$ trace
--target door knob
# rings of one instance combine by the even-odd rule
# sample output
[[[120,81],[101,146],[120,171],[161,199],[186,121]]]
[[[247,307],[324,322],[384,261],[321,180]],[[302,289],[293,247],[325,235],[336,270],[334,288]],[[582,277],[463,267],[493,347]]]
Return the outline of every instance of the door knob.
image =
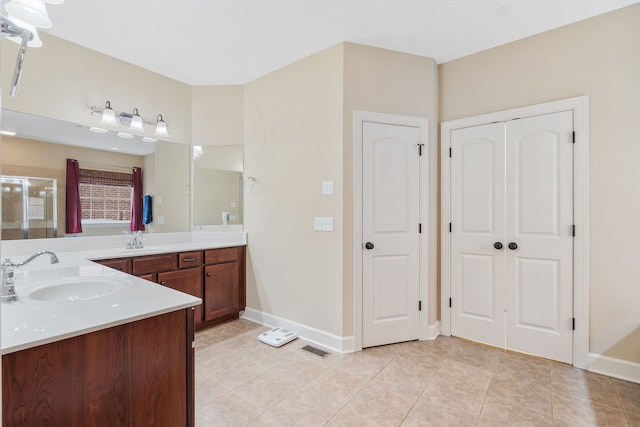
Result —
[[[518,247],[517,243],[513,242],[511,242],[508,244],[508,248],[511,250],[516,250]]]
[[[368,250],[372,250],[374,248],[374,244],[370,242],[368,242],[365,244],[365,248]]]
[[[495,242],[493,246],[494,246],[495,249],[500,250],[503,248],[503,244],[500,242]]]

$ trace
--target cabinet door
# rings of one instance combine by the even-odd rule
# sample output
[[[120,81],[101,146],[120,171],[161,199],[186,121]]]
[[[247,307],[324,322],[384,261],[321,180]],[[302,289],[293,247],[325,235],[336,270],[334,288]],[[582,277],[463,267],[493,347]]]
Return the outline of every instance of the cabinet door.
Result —
[[[168,287],[203,299],[202,270],[200,267],[159,273],[157,279],[160,284]],[[201,305],[196,306],[194,315],[195,321],[195,325],[198,326],[202,321],[202,303]]]
[[[118,259],[112,259],[96,260],[95,262],[107,267],[115,269],[123,272],[128,274],[132,274],[131,259],[129,258],[120,258]]]
[[[231,262],[227,263],[205,266],[205,296],[204,301],[205,311],[204,315],[206,321],[215,319],[222,316],[238,312],[240,303],[240,262]]]

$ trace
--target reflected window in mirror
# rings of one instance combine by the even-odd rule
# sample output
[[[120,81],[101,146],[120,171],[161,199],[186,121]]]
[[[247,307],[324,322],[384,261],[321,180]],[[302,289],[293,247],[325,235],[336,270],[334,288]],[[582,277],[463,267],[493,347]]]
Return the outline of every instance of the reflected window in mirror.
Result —
[[[77,159],[81,168],[130,173],[134,167],[144,169],[142,186],[143,192],[154,196],[153,222],[145,228],[148,233],[185,232],[190,229],[190,182],[191,154],[189,145],[163,141],[152,143],[125,140],[112,135],[93,134],[86,126],[3,109],[2,113],[3,129],[15,130],[16,136],[4,136],[1,147],[2,174],[13,176],[24,176],[55,180],[57,188],[55,226],[56,233],[48,232],[36,237],[66,237],[65,195],[66,183],[66,159]],[[105,207],[104,215],[110,222],[88,224],[82,227],[82,233],[70,234],[76,236],[120,235],[123,228],[130,229],[130,208],[122,209],[124,201],[120,200],[117,207]],[[7,210],[18,208],[7,201],[3,206],[3,229],[13,221]],[[18,226],[15,238],[23,238],[22,228]],[[9,239],[9,231],[3,232],[2,239]],[[28,238],[36,238],[32,232]]]
[[[129,173],[105,171],[90,169],[84,169],[80,167],[80,197],[82,212],[82,224],[94,222],[120,222],[125,224],[131,221],[131,207],[133,192],[133,174]]]

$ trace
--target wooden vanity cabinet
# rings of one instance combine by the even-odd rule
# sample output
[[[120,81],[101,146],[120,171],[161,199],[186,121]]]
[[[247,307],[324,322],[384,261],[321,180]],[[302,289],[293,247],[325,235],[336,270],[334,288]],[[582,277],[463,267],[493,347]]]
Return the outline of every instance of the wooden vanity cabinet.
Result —
[[[200,266],[184,269],[180,269],[173,271],[163,272],[157,273],[157,282],[162,285],[200,298],[204,300],[203,296],[202,273],[202,268]],[[201,304],[196,306],[194,315],[195,327],[198,328],[203,320],[202,309],[203,305]]]
[[[239,313],[245,309],[246,301],[245,257],[246,246],[235,247],[142,256],[128,258],[97,260],[100,264],[117,269],[203,299],[203,304],[195,307],[195,329],[203,329],[239,317]]]
[[[245,247],[227,248],[206,250],[204,258],[205,263],[204,272],[204,321],[214,323],[238,317],[240,311],[244,310],[246,304],[245,289],[245,278],[244,274],[245,268]]]
[[[110,268],[121,271],[128,274],[132,274],[132,258],[119,258],[117,259],[109,259],[96,261],[103,265]]]
[[[174,253],[167,253],[169,254],[164,254],[144,256],[132,257],[132,274],[158,283],[157,276],[158,272],[176,270],[178,266],[178,254]]]
[[[7,354],[2,356],[2,423],[6,426],[154,426],[194,426],[194,351],[192,345],[194,339],[193,310],[188,308]]]

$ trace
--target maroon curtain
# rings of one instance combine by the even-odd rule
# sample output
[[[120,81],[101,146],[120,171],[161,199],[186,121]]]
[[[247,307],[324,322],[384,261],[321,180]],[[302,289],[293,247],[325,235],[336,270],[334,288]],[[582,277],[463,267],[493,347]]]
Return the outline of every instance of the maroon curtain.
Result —
[[[142,168],[133,168],[133,186],[132,205],[130,229],[132,231],[144,231],[145,227],[143,223],[143,204],[142,181]]]
[[[66,229],[66,233],[82,233],[82,227],[81,223],[82,215],[80,196],[80,181],[79,164],[77,160],[71,159],[67,159],[66,170],[66,211],[65,215]]]

